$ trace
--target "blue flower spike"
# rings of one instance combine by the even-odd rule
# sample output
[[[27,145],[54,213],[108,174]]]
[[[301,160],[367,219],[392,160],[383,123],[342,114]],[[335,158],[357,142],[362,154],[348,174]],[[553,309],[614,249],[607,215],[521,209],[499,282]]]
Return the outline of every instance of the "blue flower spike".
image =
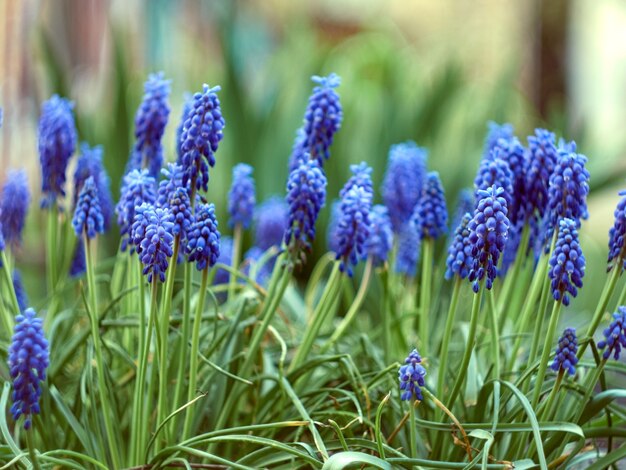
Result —
[[[466,278],[473,266],[472,245],[469,239],[470,232],[469,228],[469,224],[472,219],[472,217],[468,211],[462,218],[455,231],[453,240],[448,249],[448,255],[446,263],[446,267],[445,279],[451,280],[455,275],[462,279]]]
[[[603,350],[603,357],[605,360],[609,359],[612,353],[615,360],[619,360],[622,348],[626,348],[626,306],[619,306],[617,312],[613,313],[613,320],[608,327],[603,331],[604,339],[598,343],[598,348]]]
[[[621,197],[614,212],[614,223],[609,232],[609,246],[607,271],[609,271],[616,265],[620,265],[615,269],[626,270],[626,242],[626,190],[618,192]]]
[[[5,183],[2,190],[2,199],[0,203],[0,222],[2,230],[2,234],[6,243],[16,245],[20,245],[22,240],[22,235],[31,198],[26,172],[23,170],[11,170],[7,174]]]
[[[417,350],[415,348],[405,360],[405,364],[401,366],[398,373],[401,395],[401,400],[406,401],[413,400],[413,399],[421,401],[423,400],[423,395],[420,387],[425,387],[425,381],[426,371],[422,364],[422,359]]]
[[[134,250],[131,234],[132,225],[135,219],[136,208],[145,203],[150,205],[154,204],[157,198],[155,180],[149,175],[147,170],[133,170],[124,176],[120,199],[115,209],[122,239],[121,250],[125,251],[128,245]]]
[[[576,355],[578,350],[578,343],[575,328],[566,328],[559,339],[557,347],[555,351],[555,357],[551,367],[555,372],[559,372],[563,371],[568,373],[569,375],[574,376],[576,371],[574,367],[578,364],[578,359]]]
[[[365,245],[367,255],[372,257],[375,266],[379,266],[387,262],[389,253],[391,251],[393,243],[393,232],[389,215],[388,210],[384,205],[374,205],[370,213],[370,232]]]
[[[173,255],[174,227],[171,214],[168,209],[157,208],[150,204],[144,203],[136,209],[131,232],[132,239],[140,260],[144,266],[143,274],[148,276],[148,282],[152,282],[154,278],[165,283],[165,276],[169,263],[169,258]]]
[[[255,239],[256,245],[263,250],[266,250],[273,246],[280,247],[284,237],[288,222],[288,213],[289,207],[284,198],[276,196],[272,196],[257,207],[255,215]]]
[[[582,281],[585,270],[585,260],[579,242],[576,227],[576,222],[571,219],[562,219],[559,224],[559,229],[558,236],[555,248],[550,258],[549,263],[550,267],[548,275],[551,281],[551,285],[553,297],[556,301],[562,301],[563,305],[569,305],[570,297],[577,297],[578,289],[582,287]]]
[[[415,208],[419,212],[419,216],[421,221],[421,234],[422,238],[427,238],[437,239],[444,235],[448,232],[447,224],[448,220],[445,196],[443,186],[437,172],[430,172],[427,176],[424,186],[422,190],[422,194]]]
[[[215,209],[213,204],[199,204],[196,208],[195,219],[188,232],[188,240],[186,248],[189,262],[195,262],[197,270],[201,271],[208,267],[214,266],[220,256],[220,233],[217,228],[218,224],[215,214]]]
[[[249,165],[241,163],[233,167],[233,171],[232,184],[228,196],[228,211],[230,216],[229,225],[232,228],[239,225],[244,229],[249,228],[252,222],[254,213],[254,208],[256,203],[255,184],[252,174],[254,169]]]
[[[101,210],[95,181],[93,177],[89,177],[85,182],[81,190],[72,221],[73,228],[76,234],[79,238],[85,233],[89,239],[95,238],[98,233],[104,233],[104,218]]]

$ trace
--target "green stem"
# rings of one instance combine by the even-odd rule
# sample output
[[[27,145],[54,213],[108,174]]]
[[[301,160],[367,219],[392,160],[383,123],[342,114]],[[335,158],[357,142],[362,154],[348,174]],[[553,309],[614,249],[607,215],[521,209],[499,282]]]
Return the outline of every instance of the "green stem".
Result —
[[[11,269],[5,251],[0,251],[0,257],[7,285],[10,298],[11,307],[13,310],[14,315],[16,315],[20,312],[19,303],[18,303],[13,283],[13,279]],[[10,323],[11,327],[8,331],[12,331],[12,318]]]
[[[132,287],[132,279],[137,278],[139,289],[139,307],[138,311],[139,323],[137,357],[138,365],[136,371],[135,393],[133,399],[133,413],[131,427],[131,448],[130,465],[139,464],[139,455],[140,433],[143,427],[143,423],[141,421],[143,401],[143,391],[139,392],[140,374],[143,357],[143,353],[145,345],[147,328],[145,310],[145,285],[142,273],[136,269],[141,269],[137,262],[133,262],[132,256],[129,252],[129,269],[127,277],[128,287]],[[145,379],[141,379],[142,384]]]
[[[420,314],[419,335],[421,339],[421,353],[427,355],[430,350],[430,327],[429,323],[430,319],[431,292],[432,286],[432,278],[434,247],[434,239],[427,237],[423,240],[422,256],[423,258],[420,297]]]
[[[444,335],[442,341],[439,364],[437,387],[437,396],[444,397],[444,385],[446,377],[449,346],[455,324],[455,319],[457,311],[459,296],[463,279],[458,276],[455,276],[455,281],[445,326],[444,331]]]
[[[547,305],[548,307],[548,302],[551,297],[551,290],[550,281],[547,281],[544,285],[540,300],[538,315],[536,315],[536,321],[534,333],[531,343],[531,348],[529,354],[528,365],[533,364],[537,359],[538,351],[540,340],[543,337],[541,333],[545,320]]]
[[[303,338],[289,367],[289,373],[301,366],[308,356],[316,338],[330,311],[332,311],[332,306],[337,296],[340,292],[341,284],[341,272],[339,269],[339,262],[336,262],[331,273],[324,290],[313,313],[310,323],[307,327]]]
[[[359,289],[356,296],[344,318],[325,345],[321,349],[321,353],[325,352],[333,346],[345,332],[354,319],[360,308],[366,296],[370,284],[373,267],[373,257],[368,257]]]
[[[493,349],[494,377],[494,379],[499,380],[501,375],[500,370],[500,360],[499,327],[497,319],[497,310],[493,290],[489,290],[487,294],[490,307],[491,333],[491,337]]]
[[[96,359],[97,375],[100,399],[104,418],[105,429],[110,449],[113,466],[116,470],[122,467],[116,437],[113,426],[112,417],[113,411],[109,401],[109,391],[107,387],[104,371],[105,364],[103,359],[101,343],[101,338],[99,333],[97,288],[95,280],[93,256],[91,252],[90,240],[85,232],[84,236],[87,278],[90,302],[90,319],[93,341],[95,349]]]
[[[47,253],[47,274],[48,292],[49,296],[53,295],[56,284],[57,266],[57,256],[58,250],[57,243],[58,221],[58,214],[57,205],[55,201],[48,209],[48,215],[47,236],[48,240]]]
[[[391,325],[390,318],[391,312],[389,306],[389,292],[387,286],[389,274],[386,265],[380,273],[380,278],[382,282],[382,293],[380,301],[380,306],[382,329],[383,327],[382,335],[384,358],[384,363],[387,363],[391,356]]]
[[[38,461],[35,450],[36,450],[33,441],[33,436],[34,430],[32,427],[30,430],[26,430],[25,435],[26,433],[26,438],[29,456],[34,470],[40,470],[41,468]]]
[[[552,419],[552,416],[555,410],[554,409],[555,400],[558,394],[564,375],[565,370],[559,370],[555,384],[551,391],[545,406],[542,411],[542,412],[538,413],[538,421],[548,421]]]
[[[533,409],[536,409],[541,393],[542,386],[544,381],[551,349],[555,336],[562,304],[561,301],[555,301],[553,309],[550,318],[548,329],[546,334],[538,371],[536,379],[532,402]],[[539,312],[539,316],[543,316],[543,312]]]
[[[624,306],[624,302],[626,301],[626,284],[625,284],[621,292],[616,305],[615,309],[616,311],[618,307],[623,306]]]
[[[417,458],[417,436],[416,432],[415,411],[415,403],[413,400],[410,404],[410,409],[409,426],[410,426],[409,433],[409,437],[410,441],[409,445],[411,456],[413,459]]]
[[[239,223],[235,225],[233,235],[233,248],[231,264],[232,268],[235,270],[239,268],[240,260],[241,256],[242,246],[243,229],[242,225]],[[233,274],[230,274],[228,293],[228,300],[233,300],[237,282],[237,276]]]

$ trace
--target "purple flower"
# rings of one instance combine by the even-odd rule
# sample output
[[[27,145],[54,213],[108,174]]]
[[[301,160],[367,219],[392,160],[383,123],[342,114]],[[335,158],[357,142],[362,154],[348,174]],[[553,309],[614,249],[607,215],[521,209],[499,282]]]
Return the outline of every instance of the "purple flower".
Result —
[[[144,203],[136,209],[132,230],[133,243],[144,267],[143,274],[148,276],[148,282],[152,282],[153,276],[165,283],[165,274],[169,265],[169,258],[173,255],[174,225],[171,221],[172,216],[167,209],[157,208],[150,204]]]
[[[28,300],[26,292],[23,284],[21,275],[19,269],[14,269],[12,274],[12,278],[13,286],[19,307],[21,312],[22,312],[26,309],[28,304]]]
[[[492,151],[496,146],[504,145],[512,139],[514,138],[514,127],[509,123],[501,124],[491,121],[488,124],[488,133],[484,145],[484,157],[488,159]]]
[[[84,232],[87,236],[90,239],[95,237],[97,233],[104,233],[104,219],[100,207],[96,185],[93,177],[89,177],[85,182],[79,196],[72,222],[73,227],[77,237],[81,237]]]
[[[614,212],[614,223],[609,232],[608,270],[610,271],[615,264],[621,264],[620,269],[626,269],[626,254],[624,250],[626,235],[626,190],[618,192],[621,197]]]
[[[365,248],[368,256],[371,256],[375,265],[380,265],[387,262],[389,252],[391,251],[393,242],[393,232],[389,215],[387,208],[382,205],[374,205],[370,213],[370,230],[369,235],[366,241]]]
[[[401,400],[406,401],[414,399],[417,400],[423,400],[423,396],[420,388],[425,386],[425,379],[426,371],[422,364],[422,359],[416,349],[414,349],[405,360],[405,364],[401,366],[398,372],[401,394]]]
[[[604,359],[608,359],[612,353],[615,360],[619,360],[621,349],[626,347],[626,307],[620,306],[618,308],[618,312],[613,313],[613,320],[610,324],[603,332],[605,339],[597,343],[599,349],[604,349],[603,356]]]
[[[133,245],[131,237],[131,227],[135,218],[135,209],[145,203],[150,205],[156,203],[155,180],[149,175],[147,170],[133,170],[124,176],[120,199],[115,209],[122,239],[121,250],[125,251],[128,244]]]
[[[229,224],[230,228],[240,225],[246,230],[252,222],[256,202],[255,189],[255,183],[252,176],[253,168],[249,165],[243,163],[236,165],[233,169],[233,175],[232,184],[228,196],[228,209],[230,217]]]
[[[551,367],[555,372],[563,371],[567,371],[571,376],[575,375],[575,367],[578,362],[577,354],[578,346],[576,334],[576,330],[573,328],[566,328],[559,340],[555,353],[555,357]]]
[[[469,274],[473,266],[472,245],[469,239],[470,232],[469,225],[472,217],[468,211],[462,218],[454,233],[454,238],[448,248],[448,255],[446,263],[447,269],[444,277],[450,281],[455,275],[462,279],[466,278]]]
[[[421,221],[421,234],[422,238],[430,238],[437,239],[448,232],[447,225],[447,210],[445,196],[441,181],[437,172],[430,172],[427,176],[426,180],[422,189],[422,194],[416,205],[414,210],[419,212],[419,217]]]
[[[454,218],[452,220],[451,228],[455,228],[459,226],[463,217],[467,213],[473,214],[475,206],[474,195],[474,191],[469,188],[465,188],[460,191],[458,195],[454,214]]]
[[[220,234],[217,228],[218,224],[215,214],[215,209],[213,204],[199,204],[196,208],[195,219],[188,232],[188,240],[186,248],[189,262],[195,262],[197,270],[202,270],[215,264],[220,256]]]
[[[0,222],[4,239],[7,242],[17,245],[21,243],[22,235],[31,198],[26,173],[24,170],[12,170],[8,172],[2,192],[2,199],[0,203]]]
[[[266,250],[273,246],[280,246],[286,231],[288,222],[288,213],[289,207],[284,198],[276,196],[272,196],[257,207],[255,217],[255,241],[257,246],[264,250]]]
[[[561,300],[564,306],[569,305],[570,297],[577,297],[577,288],[581,288],[585,269],[585,260],[579,242],[576,227],[576,222],[571,219],[561,219],[559,223],[559,230],[555,248],[549,260],[550,269],[548,274],[551,282],[553,297],[556,301]]]
[[[548,201],[549,181],[552,174],[557,163],[557,151],[554,134],[544,129],[536,129],[534,136],[528,137],[528,141],[529,157],[527,162],[526,177],[527,213],[530,216],[536,213],[540,221],[543,218],[548,208]]]
[[[92,175],[96,185],[100,206],[104,220],[104,227],[106,231],[110,227],[110,223],[114,210],[114,206],[110,189],[110,181],[102,162],[103,151],[101,146],[97,146],[90,148],[86,142],[81,145],[81,153],[78,159],[74,176],[74,183],[73,206],[75,208],[78,201],[78,196],[86,180]]]
[[[232,237],[224,236],[219,238],[219,254],[216,263],[222,264],[226,266],[232,266],[233,242]],[[216,269],[213,284],[216,285],[225,284],[229,282],[230,278],[230,274],[227,270],[220,268]]]
[[[338,250],[336,254],[336,259],[340,261],[340,270],[347,273],[351,277],[353,274],[352,266],[356,266],[359,260],[364,258],[366,254],[365,249],[365,244],[369,235],[370,225],[369,215],[371,210],[372,202],[372,194],[367,192],[366,189],[360,186],[354,186],[345,192],[340,204],[340,216],[337,228],[338,246]]]
[[[497,157],[499,153],[496,149],[490,158],[483,159],[480,164],[477,174],[474,181],[475,195],[475,199],[479,201],[478,192],[482,190],[486,190],[494,186],[504,188],[501,197],[505,198],[507,208],[512,207],[513,203],[514,195],[512,183],[512,173],[507,162]]]
[[[185,122],[188,118],[193,106],[193,99],[190,93],[185,93],[183,101],[183,107],[181,112],[181,116],[179,124],[176,130],[176,140],[177,162],[178,164],[182,164],[182,136]]]
[[[86,263],[84,242],[81,237],[77,241],[74,253],[71,264],[69,273],[71,277],[79,277],[83,275],[86,271]]]
[[[410,219],[404,225],[397,234],[397,238],[398,248],[395,263],[395,272],[400,273],[412,278],[416,275],[417,264],[419,259],[421,246],[421,221],[419,218],[419,213],[416,211]]]

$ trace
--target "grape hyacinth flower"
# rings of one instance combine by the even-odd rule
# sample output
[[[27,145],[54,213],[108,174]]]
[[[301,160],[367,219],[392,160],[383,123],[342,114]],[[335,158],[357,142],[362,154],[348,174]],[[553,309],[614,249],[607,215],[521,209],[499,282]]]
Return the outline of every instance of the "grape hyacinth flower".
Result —
[[[71,277],[78,277],[83,275],[86,271],[86,262],[84,242],[81,237],[77,241],[73,257],[71,263],[69,273]]]
[[[365,244],[365,249],[368,256],[372,257],[374,265],[378,266],[387,262],[389,252],[391,251],[393,242],[393,231],[391,226],[391,222],[387,208],[382,205],[374,205],[370,213],[370,232]]]
[[[609,243],[608,264],[607,271],[609,271],[613,268],[615,264],[621,264],[619,269],[626,270],[626,251],[624,250],[626,237],[626,189],[617,193],[622,197],[618,203],[614,213],[614,223],[609,232]]]
[[[311,248],[311,244],[315,237],[315,223],[321,209],[325,204],[327,179],[323,171],[315,159],[308,159],[302,161],[298,167],[290,173],[287,184],[287,202],[289,206],[288,224],[284,239],[285,243],[291,252],[297,254],[303,261],[304,251]]]
[[[426,371],[422,364],[422,359],[417,350],[415,348],[405,360],[405,364],[401,366],[398,373],[401,393],[401,400],[406,401],[413,400],[413,399],[421,401],[423,400],[423,395],[420,387],[425,387],[425,381]]]
[[[571,219],[562,219],[559,223],[559,230],[555,248],[550,258],[549,263],[550,267],[548,275],[551,281],[551,285],[553,297],[556,301],[562,301],[563,305],[569,305],[570,297],[576,297],[578,292],[577,289],[582,287],[582,280],[585,270],[585,260],[579,242],[576,227],[576,223]]]
[[[225,121],[222,115],[219,98],[216,93],[220,90],[219,86],[211,88],[205,84],[202,92],[194,94],[192,107],[184,124],[181,139],[182,164],[183,168],[183,185],[192,189],[207,190],[209,179],[209,166],[213,167],[215,163],[215,153],[223,136]]]
[[[144,85],[144,96],[135,116],[135,133],[136,141],[131,154],[131,160],[129,164],[129,169],[136,169],[147,168],[151,177],[157,178],[163,163],[163,156],[162,137],[169,118],[170,110],[168,100],[170,92],[170,81],[164,79],[163,71],[155,74],[150,74]]]
[[[187,240],[187,234],[194,221],[191,209],[191,202],[186,188],[180,187],[170,193],[166,207],[170,214],[171,220],[174,225],[172,230],[173,236],[178,236],[180,240]]]
[[[219,254],[216,263],[222,264],[226,266],[232,266],[233,241],[232,238],[228,236],[221,236],[219,242]],[[213,283],[214,285],[227,284],[230,279],[230,273],[224,269],[220,268],[215,271]]]
[[[555,357],[551,367],[555,372],[566,371],[572,376],[575,375],[575,367],[578,362],[577,354],[578,346],[576,332],[575,328],[566,328],[558,342],[555,352]]]
[[[474,193],[472,189],[468,188],[464,188],[458,193],[457,200],[454,215],[452,222],[451,228],[457,228],[460,224],[462,219],[466,213],[473,214],[475,206]]]
[[[507,162],[493,155],[492,157],[481,161],[477,174],[474,181],[475,195],[475,200],[479,200],[478,191],[485,190],[493,186],[504,188],[503,189],[502,197],[505,199],[507,207],[507,217],[508,215],[508,208],[512,207],[514,196],[512,182],[512,173]]]
[[[599,342],[598,343],[598,348],[604,350],[603,357],[606,361],[613,354],[614,360],[619,360],[622,348],[626,348],[626,307],[620,306],[618,308],[618,312],[613,313],[613,320],[608,327],[603,332],[605,339]]]
[[[363,187],[367,193],[372,194],[372,198],[374,193],[372,179],[371,180],[372,169],[366,162],[362,162],[359,164],[350,165],[350,170],[352,175],[339,193],[341,198],[343,198],[350,188],[357,186]]]
[[[84,232],[90,239],[95,237],[97,233],[104,233],[104,219],[101,211],[95,182],[93,177],[89,177],[85,182],[79,196],[72,222],[73,227],[77,237],[81,237]]]
[[[42,392],[41,384],[46,378],[46,370],[49,365],[49,357],[48,342],[45,337],[41,319],[36,317],[34,309],[26,309],[23,314],[17,315],[15,330],[9,352],[8,363],[11,377],[13,381],[13,404],[11,408],[13,419],[17,421],[21,416],[25,417],[24,426],[26,430],[30,429],[32,421],[32,415],[40,413],[39,399]]]
[[[381,190],[383,202],[388,209],[392,224],[395,233],[399,233],[404,225],[411,217],[415,206],[421,196],[423,183],[426,177],[426,167],[427,153],[425,149],[419,147],[413,142],[409,142],[393,145],[390,150],[385,174]]]
[[[444,191],[438,173],[433,171],[428,174],[422,190],[422,194],[414,210],[419,212],[419,217],[421,221],[421,234],[422,238],[430,237],[429,238],[436,239],[447,233],[447,209]]]
[[[514,138],[514,127],[509,123],[499,124],[490,120],[488,123],[488,133],[485,140],[484,149],[484,158],[488,158],[495,147],[506,144],[509,141]]]
[[[509,224],[506,201],[502,196],[504,192],[503,188],[498,188],[494,186],[485,190],[479,190],[477,194],[478,198],[478,204],[469,225],[469,242],[472,248],[473,263],[468,278],[473,283],[473,290],[477,293],[480,286],[480,281],[486,277],[486,288],[491,289],[497,273],[496,267],[500,256],[504,248],[508,234]]]
[[[185,122],[188,118],[192,108],[193,104],[193,98],[190,93],[185,93],[183,103],[183,107],[181,112],[181,116],[179,124],[176,130],[176,138],[177,164],[182,164],[182,136]]]
[[[296,134],[289,159],[288,167],[290,172],[297,168],[301,161],[306,158],[306,144],[307,136],[302,126],[296,132]]]
[[[548,207],[548,201],[549,181],[552,174],[557,163],[557,149],[555,143],[555,134],[544,129],[535,129],[535,136],[529,136],[528,141],[529,157],[527,163],[526,176],[527,213],[530,217],[536,211],[540,220],[543,218]]]
[[[31,198],[26,173],[24,170],[13,170],[8,172],[2,191],[2,199],[0,203],[0,221],[2,232],[5,242],[16,245],[20,245],[27,213]]]
[[[371,211],[372,201],[372,194],[361,186],[354,186],[345,191],[340,206],[340,216],[337,228],[338,248],[335,259],[340,261],[339,268],[341,272],[346,272],[350,278],[353,274],[352,267],[357,265],[360,259],[364,258],[366,254],[365,248],[365,244],[370,231],[370,224],[369,215]]]
[[[397,235],[398,247],[395,263],[395,272],[405,275],[412,278],[416,275],[417,264],[420,256],[421,240],[421,224],[418,211],[403,226]]]
[[[330,217],[327,226],[326,236],[327,246],[328,250],[335,253],[339,252],[339,235],[338,231],[339,221],[341,217],[341,201],[337,199],[332,202],[330,210]]]
[[[253,168],[249,165],[241,163],[233,167],[232,178],[232,184],[228,196],[228,211],[230,216],[229,225],[232,228],[240,224],[243,229],[248,229],[252,222],[255,204],[256,204],[255,187],[255,183],[252,176]]]
[[[157,207],[165,207],[168,205],[168,201],[172,194],[179,188],[183,187],[182,181],[183,175],[183,170],[181,165],[177,163],[168,163],[165,167],[161,169],[161,173],[165,178],[159,182],[156,201]]]
[[[132,230],[133,243],[144,267],[143,274],[148,276],[148,282],[152,282],[153,278],[165,283],[165,274],[169,265],[168,259],[173,255],[174,227],[169,209],[157,208],[150,204],[144,203],[136,209]]]
[[[26,292],[23,284],[21,275],[19,270],[14,269],[12,275],[12,280],[13,286],[20,311],[23,312],[27,308],[28,304],[28,300]]]
[[[54,94],[49,100],[43,103],[38,128],[38,147],[42,172],[42,185],[43,199],[41,205],[44,209],[56,203],[59,197],[65,197],[64,187],[66,179],[66,171],[69,160],[76,148],[77,136],[73,113],[73,103]]]
[[[316,159],[319,166],[323,167],[324,161],[328,160],[335,133],[340,129],[343,117],[342,109],[339,97],[335,90],[340,84],[340,76],[332,73],[326,77],[313,76],[311,79],[318,85],[314,89],[309,101],[305,114],[303,127],[305,138],[303,142],[303,154],[308,153],[310,159]]]
[[[201,271],[208,267],[214,266],[220,255],[220,233],[217,228],[218,224],[215,214],[215,209],[213,204],[199,204],[196,208],[194,220],[188,232],[188,239],[186,247],[189,262],[195,262],[197,270]]]
[[[103,151],[101,146],[90,147],[86,142],[81,145],[81,153],[78,159],[74,175],[74,185],[73,208],[75,208],[78,200],[78,196],[86,180],[91,176],[93,176],[97,189],[100,206],[104,220],[104,227],[106,231],[110,227],[110,223],[114,210],[114,206],[110,189],[110,181],[102,162]]]
[[[448,255],[446,263],[447,267],[445,277],[448,280],[452,279],[455,275],[462,279],[466,278],[469,274],[473,266],[472,247],[469,238],[470,233],[469,226],[472,217],[468,211],[462,218],[455,231],[453,240],[448,249]]]
[[[133,246],[131,235],[131,229],[135,216],[135,212],[137,207],[144,203],[149,204],[154,204],[156,200],[155,181],[149,174],[147,170],[133,170],[124,176],[120,200],[116,206],[115,211],[118,217],[117,221],[120,228],[120,233],[122,237],[121,250],[125,251],[129,243]]]
[[[257,207],[255,215],[255,240],[256,246],[260,247],[264,251],[273,246],[280,246],[287,228],[288,220],[288,211],[289,207],[284,198],[276,196],[272,196]]]
[[[493,159],[497,160],[499,159],[507,163],[510,170],[510,178],[512,190],[511,204],[508,208],[508,216],[512,226],[521,226],[525,220],[525,212],[527,203],[525,194],[526,188],[526,171],[528,164],[528,157],[525,149],[517,138],[514,137],[505,141],[500,141],[499,145],[495,147],[491,155]]]

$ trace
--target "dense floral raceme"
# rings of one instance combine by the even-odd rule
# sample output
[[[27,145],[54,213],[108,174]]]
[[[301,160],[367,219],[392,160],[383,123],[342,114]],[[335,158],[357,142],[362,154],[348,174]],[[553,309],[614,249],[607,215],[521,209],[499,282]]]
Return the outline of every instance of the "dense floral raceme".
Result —
[[[555,134],[544,129],[535,129],[535,135],[528,137],[529,158],[527,163],[526,176],[527,213],[529,216],[537,212],[539,220],[543,219],[548,207],[548,201],[549,181],[557,163],[557,149],[555,143]]]
[[[467,277],[473,265],[472,249],[472,245],[469,240],[469,224],[472,218],[468,211],[462,218],[455,230],[454,237],[448,248],[448,255],[446,263],[446,271],[445,276],[448,280],[452,279],[455,275],[463,279]]]
[[[448,220],[446,202],[443,187],[437,172],[429,172],[422,190],[422,194],[414,210],[419,211],[421,223],[421,236],[436,239],[444,235],[448,232],[447,224]]]
[[[603,358],[608,359],[613,354],[614,359],[618,360],[620,356],[622,348],[626,348],[626,307],[620,305],[617,312],[613,313],[613,320],[608,327],[603,331],[604,339],[598,343],[598,348],[603,350]]]
[[[122,186],[120,199],[115,209],[122,239],[121,250],[125,251],[129,243],[133,246],[131,235],[131,227],[135,219],[135,209],[144,203],[150,204],[154,204],[156,200],[156,184],[154,179],[149,175],[147,170],[133,170],[124,177]]]
[[[557,372],[562,371],[567,371],[571,376],[575,375],[575,367],[578,362],[576,354],[578,350],[578,345],[576,331],[574,328],[566,328],[559,340],[555,353],[555,357],[551,366],[552,370]]]
[[[176,145],[177,159],[175,163],[182,164],[182,136],[184,128],[185,122],[189,116],[190,113],[193,106],[193,98],[190,93],[185,93],[182,111],[181,112],[181,117],[178,125],[176,129]]]
[[[492,151],[496,146],[504,145],[509,141],[514,138],[514,128],[510,123],[501,124],[491,121],[488,124],[488,131],[484,146],[484,157],[488,159]]]
[[[26,172],[23,170],[13,170],[8,172],[6,178],[2,191],[2,199],[0,203],[0,223],[2,228],[2,232],[5,242],[11,244],[17,244],[21,243],[22,236],[29,204],[31,199]]]
[[[196,208],[194,216],[194,221],[188,232],[186,249],[189,262],[195,262],[197,270],[202,270],[215,264],[220,256],[220,233],[217,228],[218,224],[215,214],[215,209],[213,204],[199,204]]]
[[[388,256],[393,244],[393,232],[389,215],[388,210],[384,205],[374,205],[370,213],[370,232],[365,245],[365,249],[368,256],[372,257],[373,262],[377,266],[387,262]]]
[[[12,275],[13,286],[21,313],[27,308],[28,304],[28,298],[23,284],[21,275],[19,269],[14,269]]]
[[[401,393],[401,399],[405,401],[414,400],[423,400],[423,395],[420,387],[425,387],[425,381],[426,371],[421,363],[422,359],[417,350],[415,348],[405,360],[405,364],[401,366],[398,373]]]
[[[171,215],[171,220],[174,224],[173,230],[173,234],[182,240],[186,240],[187,234],[194,220],[192,213],[191,202],[186,188],[180,187],[170,193],[166,207]]]
[[[608,270],[612,269],[615,264],[621,264],[617,269],[626,269],[626,254],[624,249],[626,237],[626,190],[618,192],[621,197],[614,212],[614,223],[609,232]]]
[[[289,206],[289,214],[287,227],[284,240],[290,251],[302,257],[305,250],[309,250],[315,237],[315,223],[321,209],[325,204],[327,179],[323,171],[315,159],[306,159],[301,161],[300,165],[290,173],[287,184],[287,202]]]
[[[158,208],[146,202],[136,208],[131,234],[135,248],[144,267],[143,274],[148,276],[148,282],[152,282],[153,278],[159,279],[161,283],[165,281],[165,276],[169,263],[169,258],[173,255],[174,227],[171,214],[168,209]]]
[[[304,127],[300,127],[296,132],[296,134],[289,159],[289,163],[288,167],[290,172],[297,168],[300,163],[303,159],[307,158],[307,150],[306,148],[307,136],[304,130]]]
[[[422,193],[422,188],[426,175],[426,167],[427,153],[425,149],[419,147],[412,141],[392,146],[390,150],[385,174],[381,190],[383,202],[388,209],[394,232],[399,233],[403,226],[411,217],[414,209]]]
[[[97,189],[100,206],[104,220],[104,227],[106,231],[109,228],[113,214],[114,206],[110,189],[110,181],[102,162],[103,151],[101,146],[91,147],[84,142],[81,146],[81,153],[78,159],[74,175],[73,207],[75,208],[78,201],[78,196],[86,180],[91,176],[93,176]]]
[[[500,255],[503,250],[508,236],[509,222],[507,215],[506,201],[502,196],[504,189],[493,187],[486,190],[479,190],[477,194],[478,202],[475,212],[469,224],[469,239],[473,261],[468,278],[473,284],[474,292],[478,292],[481,279],[486,278],[486,288],[490,290],[497,273],[497,266]]]
[[[171,196],[177,189],[183,187],[182,181],[183,175],[183,170],[181,165],[177,163],[168,163],[165,167],[161,169],[161,174],[165,177],[159,183],[156,201],[157,207],[166,207]]]
[[[353,274],[352,267],[357,265],[359,260],[366,257],[365,244],[370,232],[370,215],[372,203],[372,195],[363,186],[353,186],[345,193],[340,205],[340,216],[337,228],[338,248],[335,259],[340,260],[340,270],[347,273],[350,277]]]
[[[73,103],[54,94],[49,100],[43,103],[38,129],[38,148],[42,173],[42,190],[43,194],[42,207],[48,207],[56,202],[58,198],[65,196],[66,169],[70,158],[76,149],[77,135],[73,112]]]
[[[326,237],[327,245],[328,250],[335,253],[339,253],[339,235],[338,231],[339,221],[341,217],[341,201],[337,199],[332,201],[330,209],[330,216],[327,225]]]
[[[232,182],[228,197],[229,226],[232,228],[238,225],[245,229],[249,228],[252,222],[254,213],[254,208],[256,203],[255,184],[252,174],[254,169],[249,165],[245,164],[238,164],[233,168],[232,177]]]
[[[209,166],[213,167],[215,163],[215,153],[223,136],[225,121],[222,115],[219,99],[216,92],[220,91],[220,87],[211,88],[205,84],[202,92],[194,94],[192,107],[184,124],[181,139],[182,164],[183,168],[183,185],[190,188],[195,182],[195,189],[208,190],[209,172]]]
[[[498,150],[494,150],[491,158],[483,159],[480,163],[478,171],[474,181],[475,195],[475,200],[479,201],[478,191],[485,190],[494,186],[504,188],[501,197],[505,198],[507,209],[507,217],[508,215],[508,208],[512,206],[514,198],[512,179],[512,173],[507,162],[497,157]]]
[[[216,262],[228,266],[232,266],[233,245],[233,241],[231,237],[227,236],[220,236],[219,243],[219,254]],[[230,274],[227,270],[220,268],[216,269],[213,284],[216,285],[225,284],[229,282],[230,278]]]
[[[332,73],[326,77],[313,76],[312,79],[317,85],[309,99],[308,106],[305,113],[303,129],[305,137],[302,143],[304,153],[308,153],[310,159],[316,159],[321,168],[330,155],[330,149],[335,133],[340,129],[343,117],[342,109],[339,97],[334,89],[340,85],[340,77]]]
[[[288,213],[289,207],[283,197],[272,196],[258,206],[255,213],[255,244],[263,250],[266,250],[273,246],[280,247],[288,224]]]
[[[31,309],[26,309],[23,314],[17,315],[15,330],[9,350],[8,362],[10,375],[13,380],[13,403],[11,410],[14,420],[18,420],[21,416],[25,416],[24,428],[28,430],[31,426],[32,415],[40,413],[39,399],[42,392],[41,384],[46,378],[46,370],[49,364],[48,342],[44,335],[41,319],[36,317],[35,311]]]
[[[576,227],[576,223],[571,219],[562,219],[559,223],[559,230],[556,244],[549,261],[550,265],[549,276],[551,283],[553,298],[558,301],[562,301],[563,305],[569,305],[570,297],[577,297],[578,289],[582,287],[582,280],[585,270],[585,260],[579,242]]]
[[[86,263],[84,242],[81,237],[77,241],[70,267],[69,273],[71,277],[78,277],[82,275],[86,272]]]
[[[84,232],[88,238],[93,238],[99,233],[104,233],[104,219],[100,207],[97,188],[93,177],[89,177],[85,182],[81,190],[72,221],[72,224],[77,237],[81,237]]]
[[[500,140],[498,145],[494,148],[490,158],[506,162],[510,171],[510,178],[512,190],[512,195],[508,212],[508,216],[512,226],[521,227],[525,220],[527,204],[526,197],[526,170],[528,166],[528,156],[526,150],[515,136],[505,141]]]
[[[474,192],[471,188],[465,188],[460,191],[458,195],[455,209],[454,214],[451,225],[451,228],[454,229],[460,225],[461,220],[465,215],[467,213],[473,214],[475,206]]]
[[[362,162],[359,164],[350,165],[350,170],[352,175],[341,190],[339,194],[342,199],[348,191],[355,186],[359,186],[363,187],[365,191],[373,196],[374,192],[371,174],[372,174],[372,169],[366,162]]]
[[[573,152],[568,152],[561,150],[554,170],[550,178],[548,198],[548,217],[546,235],[547,241],[551,236],[559,220],[566,218],[573,220],[580,229],[581,219],[588,219],[587,198],[589,191],[589,173],[585,166],[587,159],[584,155]]]
[[[420,255],[421,241],[421,221],[419,218],[419,212],[416,210],[412,217],[403,226],[397,234],[397,242],[398,246],[395,264],[395,272],[405,275],[412,278],[416,275],[417,264]]]

